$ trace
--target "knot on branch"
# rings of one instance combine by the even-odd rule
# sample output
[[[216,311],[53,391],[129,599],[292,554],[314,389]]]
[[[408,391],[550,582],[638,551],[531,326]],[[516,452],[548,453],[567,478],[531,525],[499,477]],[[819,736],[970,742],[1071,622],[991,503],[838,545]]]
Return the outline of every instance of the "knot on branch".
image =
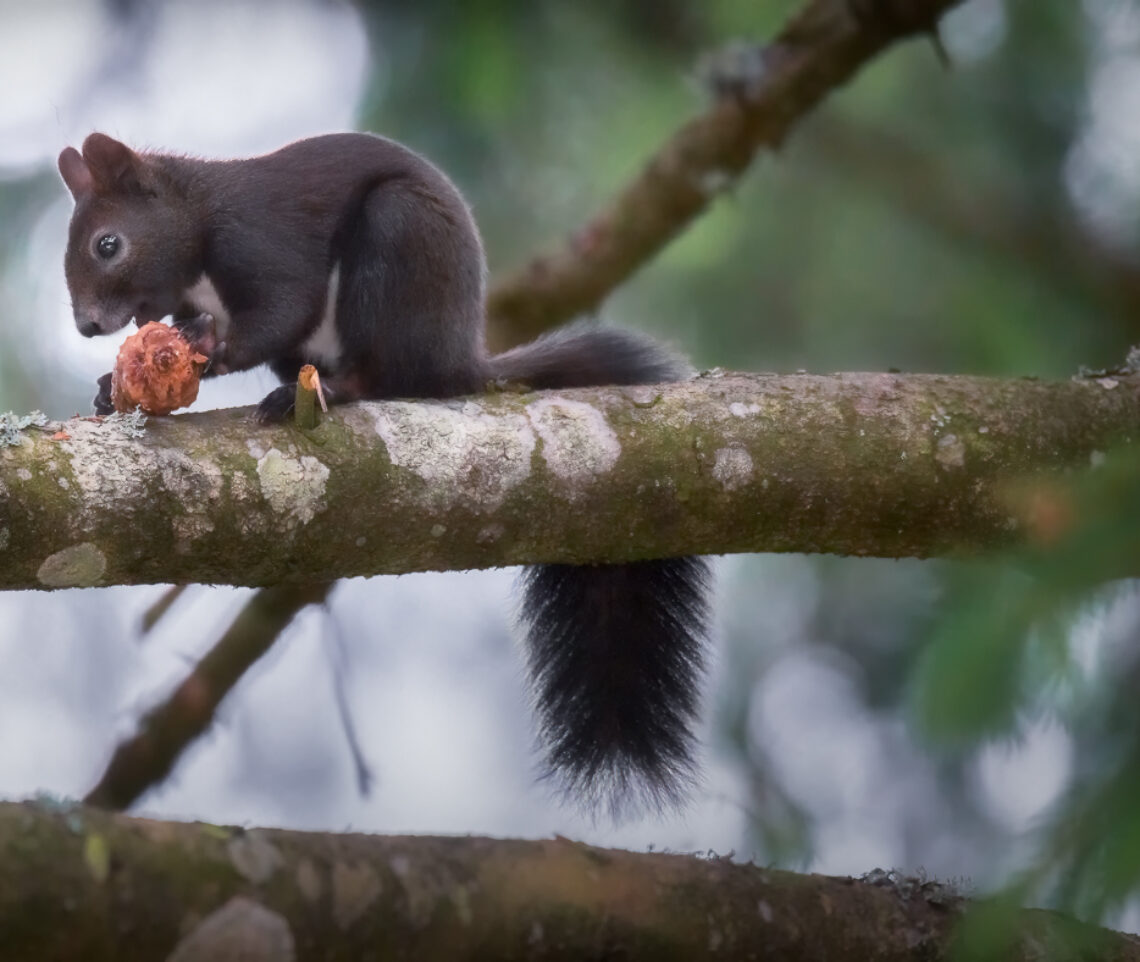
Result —
[[[701,57],[696,66],[696,75],[699,82],[717,99],[726,98],[747,102],[755,99],[762,90],[768,74],[772,53],[771,48],[742,41],[734,41]]]

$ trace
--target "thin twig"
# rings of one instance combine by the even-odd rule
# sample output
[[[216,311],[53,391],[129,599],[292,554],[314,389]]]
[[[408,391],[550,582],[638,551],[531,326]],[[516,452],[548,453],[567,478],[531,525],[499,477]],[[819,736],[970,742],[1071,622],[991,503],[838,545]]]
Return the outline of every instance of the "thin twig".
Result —
[[[185,584],[178,584],[169,587],[144,613],[141,622],[141,633],[145,635],[151,631],[181,596],[189,585]]]
[[[364,755],[347,696],[346,684],[349,653],[348,645],[340,622],[326,606],[326,618],[331,630],[328,650],[331,663],[334,698],[342,728],[352,759],[359,793],[363,796],[369,795],[374,779],[374,775]]]

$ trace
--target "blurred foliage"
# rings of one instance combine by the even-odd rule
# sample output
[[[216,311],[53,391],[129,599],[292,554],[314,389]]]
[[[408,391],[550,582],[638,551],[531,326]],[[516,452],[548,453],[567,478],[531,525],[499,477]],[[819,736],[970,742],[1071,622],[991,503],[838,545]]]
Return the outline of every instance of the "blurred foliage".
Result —
[[[930,45],[918,41],[890,51],[822,106],[775,156],[763,156],[741,185],[610,300],[605,315],[671,339],[701,365],[763,370],[882,369],[1055,377],[1120,361],[1140,335],[1139,179],[1113,131],[1136,121],[1098,86],[1106,65],[1140,58],[1140,0],[1088,0],[1066,3],[971,0],[945,24],[954,69],[943,71]],[[1092,916],[1119,910],[1140,882],[1140,717],[1135,698],[1138,605],[1117,579],[1132,574],[1140,530],[1136,459],[1120,452],[1084,480],[1036,493],[1055,525],[1015,557],[978,563],[757,558],[740,560],[728,579],[723,679],[715,713],[718,751],[741,767],[753,837],[740,847],[786,864],[808,858],[815,826],[844,806],[842,800],[808,797],[777,770],[755,703],[769,673],[794,658],[813,660],[846,682],[894,780],[861,788],[860,805],[895,822],[901,863],[913,865],[951,849],[995,868],[985,885],[1029,872],[1038,892]],[[372,82],[358,124],[405,141],[444,165],[469,196],[486,237],[493,272],[515,265],[561,238],[634,172],[669,133],[706,103],[691,69],[701,51],[739,37],[762,42],[798,4],[794,1],[620,2],[394,0],[362,4],[373,52]],[[1074,743],[1069,789],[1027,851],[993,815],[976,775],[979,756],[995,737],[1016,744],[1030,721],[1059,718]],[[20,271],[21,239],[51,186],[45,177],[0,182],[0,253],[9,276]],[[11,361],[20,326],[0,326],[0,409],[37,407],[37,392]],[[922,755],[925,782],[914,774],[922,749],[907,723],[916,720],[935,746]],[[147,5],[115,1],[124,17]]]
[[[1011,509],[1027,528],[1028,546],[997,562],[954,566],[945,580],[945,593],[915,676],[913,708],[921,727],[936,744],[966,750],[986,737],[1016,738],[1029,723],[1044,717],[1062,724],[1072,740],[1076,762],[1067,796],[1054,808],[1041,850],[1019,877],[1019,886],[1085,917],[1099,919],[1120,910],[1140,886],[1140,714],[1135,700],[1140,671],[1138,594],[1131,579],[1140,574],[1140,452],[1128,447],[1110,454],[1090,472],[1074,477],[1033,483],[1010,490]]]

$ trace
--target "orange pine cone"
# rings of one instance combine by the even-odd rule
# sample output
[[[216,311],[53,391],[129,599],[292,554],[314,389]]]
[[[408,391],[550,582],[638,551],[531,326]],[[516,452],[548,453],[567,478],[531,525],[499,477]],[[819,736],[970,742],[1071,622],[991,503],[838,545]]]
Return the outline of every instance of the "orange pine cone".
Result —
[[[112,377],[112,401],[117,411],[126,412],[139,407],[145,414],[164,415],[192,403],[198,395],[200,374],[208,359],[192,350],[188,342],[174,329],[157,322],[150,322],[125,340],[119,351]]]

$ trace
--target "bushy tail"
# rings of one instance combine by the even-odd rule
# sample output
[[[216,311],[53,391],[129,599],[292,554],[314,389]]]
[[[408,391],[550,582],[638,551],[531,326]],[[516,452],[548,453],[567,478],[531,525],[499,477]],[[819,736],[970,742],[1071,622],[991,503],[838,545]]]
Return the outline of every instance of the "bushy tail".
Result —
[[[523,576],[524,594],[522,617],[527,633],[529,666],[549,768],[569,795],[594,809],[607,808],[614,817],[645,807],[656,809],[680,806],[693,782],[693,724],[697,714],[707,612],[707,564],[702,558],[678,558],[617,565],[543,565],[527,569]]]
[[[693,727],[697,715],[708,614],[708,566],[703,558],[679,558],[604,565],[541,565],[524,571],[521,622],[526,634],[528,664],[549,772],[569,795],[595,810],[605,808],[615,817],[647,807],[657,809],[680,806],[694,782]],[[611,384],[637,384],[675,380],[686,375],[687,365],[651,339],[623,331],[574,324],[491,360],[495,376],[523,381],[535,388],[565,388]]]
[[[588,323],[575,323],[548,333],[534,341],[492,358],[490,363],[495,377],[524,382],[534,389],[561,389],[618,384],[647,384],[678,380],[690,374],[689,367],[683,360],[649,337],[624,330],[599,327]]]

